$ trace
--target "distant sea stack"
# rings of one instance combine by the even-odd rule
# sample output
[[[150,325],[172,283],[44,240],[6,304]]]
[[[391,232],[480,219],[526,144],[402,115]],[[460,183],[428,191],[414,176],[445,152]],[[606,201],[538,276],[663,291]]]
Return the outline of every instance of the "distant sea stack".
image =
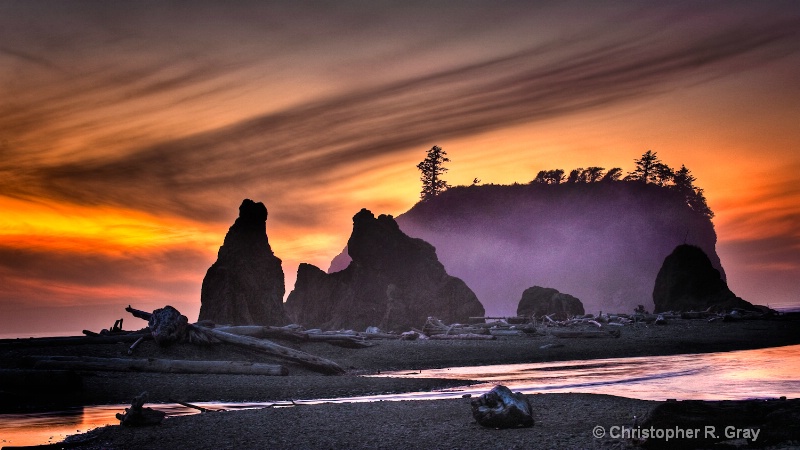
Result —
[[[283,308],[283,297],[285,292],[284,275],[280,259],[274,255],[269,244],[266,229],[267,209],[264,204],[245,199],[239,208],[239,216],[230,228],[218,253],[218,259],[208,270],[202,285],[199,320],[210,320],[219,324],[242,325],[286,325],[290,322]]]
[[[377,326],[383,330],[406,331],[412,327],[422,327],[430,315],[449,323],[466,322],[470,316],[484,316],[484,308],[476,296],[462,280],[448,275],[437,257],[435,248],[421,239],[412,238],[402,232],[392,216],[381,215],[376,218],[369,210],[363,209],[353,217],[353,230],[348,242],[350,262],[343,270],[328,274],[311,264],[301,264],[298,270],[296,285],[286,301],[287,310],[294,320],[303,326],[327,329],[349,328],[363,330],[370,326]]]
[[[518,305],[516,315],[527,317],[535,316],[540,318],[545,315],[554,314],[555,320],[564,320],[570,317],[585,314],[584,306],[579,299],[568,294],[562,293],[555,289],[533,286],[524,291]]]
[[[704,311],[708,309],[721,312],[736,308],[748,310],[758,310],[752,304],[736,296],[730,289],[718,270],[713,267],[707,255],[701,248],[691,245],[679,245],[674,250],[665,260],[657,276],[653,293],[653,299],[655,307],[654,312],[677,311]]]
[[[579,298],[588,312],[632,312],[640,303],[651,310],[654,281],[664,260],[678,244],[689,243],[702,248],[725,281],[725,275],[715,249],[716,235],[711,219],[688,208],[684,198],[673,191],[650,183],[617,181],[613,182],[513,185],[485,185],[451,188],[428,201],[419,203],[396,219],[401,229],[410,236],[421,238],[435,246],[439,260],[450,274],[464,280],[481,300],[489,315],[513,316],[523,290],[531,286],[548,286]],[[345,253],[333,260],[330,271],[340,270],[350,262]]]

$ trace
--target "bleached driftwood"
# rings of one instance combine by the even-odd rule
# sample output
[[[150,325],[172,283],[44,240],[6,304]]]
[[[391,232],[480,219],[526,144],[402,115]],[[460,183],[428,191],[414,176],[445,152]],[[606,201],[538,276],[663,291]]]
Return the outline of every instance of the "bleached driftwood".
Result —
[[[524,334],[523,330],[511,329],[489,329],[490,336],[523,336]]]
[[[280,345],[268,340],[236,335],[213,329],[190,325],[194,332],[195,331],[215,338],[222,342],[247,348],[290,361],[315,371],[327,374],[341,374],[345,373],[344,369],[333,361]]]
[[[365,336],[339,333],[311,333],[306,331],[302,331],[297,328],[291,327],[259,326],[228,326],[224,327],[216,327],[213,329],[233,334],[258,338],[267,338],[284,339],[297,342],[324,342],[333,345],[348,348],[362,348],[371,346],[366,340]]]
[[[129,371],[200,374],[237,374],[278,376],[287,375],[288,371],[284,366],[271,364],[255,363],[244,361],[197,361],[193,360],[137,359],[90,357],[52,356],[34,356],[29,358],[33,361],[33,368],[40,369],[89,370],[94,371]]]
[[[463,334],[438,334],[429,336],[429,339],[434,340],[493,340],[497,338],[493,335],[465,333]]]
[[[24,338],[4,339],[0,340],[0,344],[23,345],[29,347],[47,347],[104,344],[116,344],[121,343],[134,342],[142,336],[149,336],[150,332],[144,332],[138,331],[136,332],[124,332],[123,334],[88,336],[47,337],[41,338]]]
[[[265,339],[259,339],[247,336],[241,336],[189,323],[186,328],[191,332],[218,340],[218,341],[243,347],[279,358],[287,360],[315,371],[327,374],[344,374],[344,369],[333,361],[280,345]],[[128,306],[126,310],[136,317],[149,320],[151,314]]]
[[[605,338],[609,337],[618,338],[620,335],[620,329],[613,329],[608,331],[578,330],[552,330],[550,334],[559,338]]]

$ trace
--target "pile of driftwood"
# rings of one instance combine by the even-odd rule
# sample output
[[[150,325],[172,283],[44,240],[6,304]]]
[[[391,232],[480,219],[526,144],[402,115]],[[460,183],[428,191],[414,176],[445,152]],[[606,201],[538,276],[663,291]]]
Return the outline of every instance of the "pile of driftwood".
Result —
[[[134,316],[148,321],[148,327],[154,340],[160,345],[168,345],[173,342],[187,340],[194,343],[222,343],[242,347],[293,363],[315,371],[327,374],[342,374],[346,371],[333,361],[274,343],[267,339],[255,337],[247,334],[237,334],[221,329],[214,328],[200,324],[189,324],[187,319],[174,308],[170,306],[155,310],[151,313],[135,309],[129,306],[125,309]],[[283,337],[291,335],[298,339],[303,339],[303,333],[286,329],[281,331],[270,330],[271,327],[260,327],[261,330],[249,329],[250,334],[263,333],[282,333]]]
[[[446,324],[436,317],[429,317],[419,333],[431,339],[491,340],[501,336],[523,336],[537,334],[536,325],[525,321],[515,320],[517,318],[496,318],[492,317],[484,318],[470,318],[470,324]],[[481,319],[485,322],[477,322],[477,319]]]

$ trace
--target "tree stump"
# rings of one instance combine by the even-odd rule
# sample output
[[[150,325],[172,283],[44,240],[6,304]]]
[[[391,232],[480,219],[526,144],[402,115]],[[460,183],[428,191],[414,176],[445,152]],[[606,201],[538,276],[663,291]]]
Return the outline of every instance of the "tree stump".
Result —
[[[530,427],[534,425],[534,419],[531,406],[527,398],[521,393],[513,393],[507,386],[499,385],[490,391],[471,401],[472,414],[477,423],[485,427],[498,428]]]
[[[176,342],[180,342],[186,338],[187,334],[188,319],[172,306],[167,305],[163,308],[154,310],[147,322],[154,340],[159,346],[166,346]]]
[[[125,414],[117,413],[116,416],[121,425],[138,427],[156,425],[160,424],[163,420],[166,414],[164,412],[143,407],[148,392],[144,392],[134,398],[130,408],[125,408]]]

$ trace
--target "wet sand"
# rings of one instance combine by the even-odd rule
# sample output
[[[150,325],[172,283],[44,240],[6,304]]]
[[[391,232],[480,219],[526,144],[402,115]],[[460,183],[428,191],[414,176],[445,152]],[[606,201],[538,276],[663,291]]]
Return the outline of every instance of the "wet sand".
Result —
[[[235,375],[193,375],[109,372],[83,373],[83,390],[60,395],[62,401],[87,404],[126,403],[142,391],[148,391],[150,402],[166,402],[174,398],[186,401],[285,401],[293,399],[315,399],[428,390],[457,385],[455,380],[370,378],[357,376],[396,370],[421,370],[444,367],[698,353],[770,347],[800,343],[800,322],[793,320],[758,320],[727,323],[681,320],[662,326],[626,326],[620,338],[564,339],[548,336],[502,338],[492,341],[377,341],[375,346],[363,349],[347,349],[324,344],[283,344],[336,361],[349,372],[343,376],[323,376],[288,364],[289,376],[279,377]],[[538,420],[534,428],[517,430],[490,430],[473,423],[468,399],[309,405],[248,411],[206,413],[192,416],[169,418],[160,426],[136,429],[112,425],[75,438],[95,437],[93,441],[76,448],[398,448],[475,448],[490,445],[495,448],[620,448],[629,443],[611,438],[596,439],[591,432],[595,425],[629,425],[658,402],[588,394],[545,394],[530,396]],[[5,342],[0,344],[0,368],[19,367],[25,355],[74,355],[126,357],[128,344],[41,347]],[[162,349],[146,341],[134,356],[173,359],[244,360],[275,363],[273,359],[246,350],[220,345],[205,348],[184,344]],[[16,405],[35,407],[47,402],[30,394],[16,392]],[[556,348],[539,348],[550,342],[564,345]]]

